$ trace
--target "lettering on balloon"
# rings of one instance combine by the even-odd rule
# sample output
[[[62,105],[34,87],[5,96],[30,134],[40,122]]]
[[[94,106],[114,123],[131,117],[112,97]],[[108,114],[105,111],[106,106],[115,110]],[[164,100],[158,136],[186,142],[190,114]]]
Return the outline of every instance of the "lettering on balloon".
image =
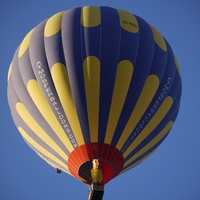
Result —
[[[66,117],[62,110],[59,106],[59,103],[57,102],[52,90],[46,77],[45,71],[41,62],[39,61],[38,60],[36,66],[37,68],[39,77],[42,82],[43,88],[44,88],[47,95],[53,107],[55,112],[54,112],[57,116],[57,118],[65,131],[66,132],[69,139],[74,148],[78,146],[77,142],[74,135],[71,130],[71,129],[68,124]]]
[[[135,23],[128,21],[124,21],[123,19],[122,23],[128,25],[135,26],[133,27],[137,28],[137,25]]]
[[[145,115],[141,121],[136,127],[125,143],[121,150],[122,153],[124,153],[133,141],[139,134],[148,123],[149,121],[155,113],[156,112],[158,108],[161,104],[164,99],[166,95],[168,90],[169,90],[169,86],[171,83],[172,82],[171,77],[168,77],[164,86],[161,91],[159,96],[158,97],[155,101],[153,105],[149,110],[149,112]]]

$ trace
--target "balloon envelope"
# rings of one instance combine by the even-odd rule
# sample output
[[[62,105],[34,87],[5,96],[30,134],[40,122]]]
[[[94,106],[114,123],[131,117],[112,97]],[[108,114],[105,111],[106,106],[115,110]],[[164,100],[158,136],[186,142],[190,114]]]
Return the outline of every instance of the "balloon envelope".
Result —
[[[28,33],[16,51],[9,69],[8,78],[8,100],[14,122],[26,143],[43,159],[50,165],[67,173],[88,184],[94,181],[105,184],[118,175],[134,167],[154,152],[166,137],[172,127],[178,113],[181,94],[181,81],[178,63],[169,44],[154,27],[139,17],[123,10],[105,7],[86,6],[58,13],[41,23]]]

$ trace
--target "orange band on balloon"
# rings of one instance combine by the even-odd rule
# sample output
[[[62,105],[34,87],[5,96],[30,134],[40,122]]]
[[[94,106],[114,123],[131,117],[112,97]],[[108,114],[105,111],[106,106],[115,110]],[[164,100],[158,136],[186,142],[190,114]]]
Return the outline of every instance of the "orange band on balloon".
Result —
[[[119,150],[112,146],[107,144],[101,143],[92,143],[88,144],[82,145],[78,147],[69,155],[68,162],[68,167],[71,174],[82,181],[90,185],[93,180],[92,179],[91,171],[92,169],[92,160],[94,159],[98,159],[99,163],[99,167],[102,173],[103,178],[102,183],[105,184],[118,175],[122,170],[124,163],[124,159],[122,154]]]

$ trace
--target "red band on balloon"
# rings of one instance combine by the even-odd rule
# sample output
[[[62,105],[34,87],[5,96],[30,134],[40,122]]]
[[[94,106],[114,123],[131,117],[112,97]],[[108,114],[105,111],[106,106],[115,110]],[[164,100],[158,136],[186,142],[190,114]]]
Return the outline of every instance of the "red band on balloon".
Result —
[[[68,167],[71,174],[77,178],[80,179],[86,183],[91,184],[92,181],[90,172],[92,164],[91,164],[93,159],[98,159],[99,163],[99,167],[101,170],[103,178],[103,184],[105,184],[118,175],[121,171],[123,167],[124,163],[124,159],[122,154],[119,150],[112,146],[107,144],[101,143],[90,143],[88,144],[82,145],[76,148],[70,155],[68,159]],[[84,177],[79,175],[84,173]],[[82,169],[85,172],[81,172]]]

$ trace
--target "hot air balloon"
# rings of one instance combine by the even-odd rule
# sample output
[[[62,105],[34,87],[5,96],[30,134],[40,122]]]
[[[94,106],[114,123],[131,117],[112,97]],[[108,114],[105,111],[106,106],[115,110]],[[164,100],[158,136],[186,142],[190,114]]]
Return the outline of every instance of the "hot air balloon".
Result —
[[[88,199],[102,199],[105,184],[114,178],[139,164],[154,152],[167,136],[173,125],[179,110],[181,94],[181,82],[179,65],[168,42],[158,31],[155,27],[149,24],[141,18],[126,11],[109,7],[86,6],[71,9],[54,15],[48,19],[43,21],[28,33],[19,46],[15,53],[8,72],[8,100],[11,112],[15,125],[26,143],[44,160],[59,172],[63,171],[73,176],[86,184],[92,184]]]

